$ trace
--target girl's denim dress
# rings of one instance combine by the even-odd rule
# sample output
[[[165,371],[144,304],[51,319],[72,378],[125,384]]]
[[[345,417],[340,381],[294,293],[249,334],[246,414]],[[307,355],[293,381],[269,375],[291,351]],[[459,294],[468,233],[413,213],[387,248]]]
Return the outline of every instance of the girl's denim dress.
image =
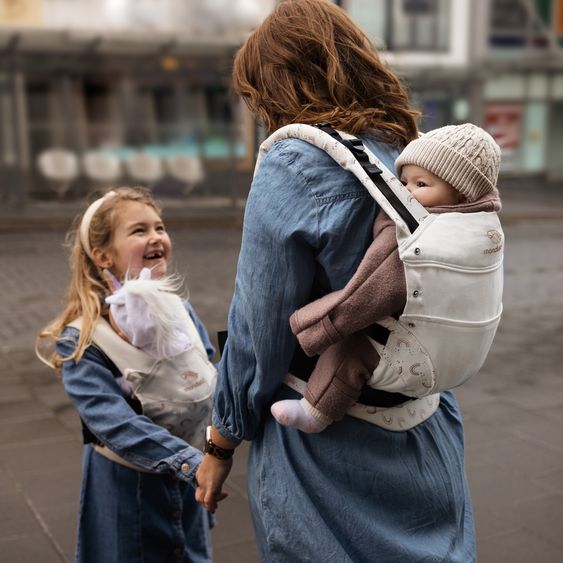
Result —
[[[292,313],[315,297],[342,288],[355,271],[370,242],[377,205],[362,185],[321,150],[301,140],[290,139],[277,142],[265,156],[252,185],[247,204],[234,295],[229,314],[229,339],[220,364],[212,421],[226,438],[253,440],[249,463],[249,497],[261,558],[269,562],[430,562],[469,563],[476,559],[472,511],[464,470],[463,431],[458,407],[452,393],[443,393],[439,409],[429,420],[406,432],[391,432],[349,416],[318,434],[308,434],[278,425],[268,411],[272,402],[285,398],[297,398],[297,394],[282,383],[289,368],[297,344],[287,321]],[[365,139],[368,145],[391,170],[398,152],[371,138]]]
[[[97,453],[89,443],[84,446],[82,480],[79,513],[76,561],[82,563],[159,563],[166,561],[209,563],[211,559],[210,516],[194,497],[194,476],[203,454],[144,416],[136,414],[126,401],[115,378],[116,367],[94,346],[89,346],[79,362],[69,361],[63,363],[63,383],[81,418],[91,432],[104,444],[124,459],[152,473],[140,472],[109,460]],[[57,350],[65,357],[75,349],[79,334],[75,328],[67,328],[57,343]],[[210,359],[215,352],[206,331],[193,310],[189,309]]]

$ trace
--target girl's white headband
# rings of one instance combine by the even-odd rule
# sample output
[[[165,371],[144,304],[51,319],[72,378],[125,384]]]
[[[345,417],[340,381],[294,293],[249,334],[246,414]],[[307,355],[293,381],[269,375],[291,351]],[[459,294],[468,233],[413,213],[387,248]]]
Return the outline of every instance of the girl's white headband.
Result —
[[[96,212],[105,200],[118,194],[113,190],[108,192],[102,197],[92,202],[85,212],[81,221],[79,229],[79,234],[80,240],[85,252],[89,258],[93,260],[89,239],[89,230],[91,221]]]

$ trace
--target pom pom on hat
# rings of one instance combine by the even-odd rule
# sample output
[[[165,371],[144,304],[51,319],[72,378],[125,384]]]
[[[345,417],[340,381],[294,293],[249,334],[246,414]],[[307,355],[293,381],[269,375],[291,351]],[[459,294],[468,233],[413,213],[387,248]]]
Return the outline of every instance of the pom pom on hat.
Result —
[[[475,201],[495,189],[499,172],[501,153],[500,148],[491,135],[481,128],[469,123],[459,125],[452,125],[432,130],[407,145],[395,162],[396,169],[399,175],[403,166],[411,164],[424,168],[448,183],[465,196],[469,202]]]

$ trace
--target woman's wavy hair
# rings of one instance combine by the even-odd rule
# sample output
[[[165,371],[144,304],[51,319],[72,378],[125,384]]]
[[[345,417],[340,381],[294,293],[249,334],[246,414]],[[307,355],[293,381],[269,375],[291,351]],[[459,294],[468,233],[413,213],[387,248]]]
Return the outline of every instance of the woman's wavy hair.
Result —
[[[397,147],[402,147],[419,135],[415,119],[420,114],[411,108],[406,90],[398,78],[380,58],[376,49],[360,28],[338,7],[327,0],[288,0],[279,4],[274,10],[250,36],[234,58],[233,85],[236,92],[242,96],[251,111],[256,114],[269,132],[291,123],[315,124],[325,122],[340,130],[353,134],[372,132],[381,139]]]
[[[70,250],[69,262],[71,273],[71,278],[66,297],[66,305],[61,313],[38,334],[35,348],[37,357],[49,366],[59,370],[65,360],[79,361],[91,340],[96,323],[106,309],[104,298],[110,291],[102,271],[87,254],[80,239],[79,231],[84,212],[75,218],[66,238],[66,245]],[[112,189],[116,194],[106,199],[95,212],[91,220],[88,233],[91,249],[99,248],[104,251],[111,247],[114,231],[117,224],[118,213],[126,202],[139,202],[150,206],[161,216],[161,210],[148,189],[140,187],[121,187]],[[83,320],[77,347],[69,357],[63,357],[54,349],[54,345],[66,326],[79,317]]]

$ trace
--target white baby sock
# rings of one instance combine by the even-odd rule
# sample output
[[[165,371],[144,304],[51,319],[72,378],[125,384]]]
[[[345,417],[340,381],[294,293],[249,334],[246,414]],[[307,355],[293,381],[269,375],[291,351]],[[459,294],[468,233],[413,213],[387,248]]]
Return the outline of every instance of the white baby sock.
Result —
[[[304,398],[300,400],[284,400],[275,402],[271,407],[271,412],[277,422],[285,426],[296,428],[306,433],[318,433],[325,429],[332,421],[308,403]]]

